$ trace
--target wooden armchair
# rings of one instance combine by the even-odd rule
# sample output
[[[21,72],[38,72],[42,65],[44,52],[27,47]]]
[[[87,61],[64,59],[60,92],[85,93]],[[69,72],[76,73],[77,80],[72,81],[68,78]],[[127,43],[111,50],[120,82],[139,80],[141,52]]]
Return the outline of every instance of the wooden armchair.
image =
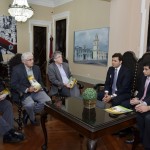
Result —
[[[10,99],[12,103],[16,106],[17,106],[18,115],[15,119],[16,123],[17,121],[18,126],[18,130],[22,130],[23,123],[22,120],[22,116],[23,118],[22,114],[23,110],[22,109],[22,105],[21,101],[23,97],[23,93],[21,93],[18,91],[12,90],[10,86],[10,83],[11,75],[13,67],[21,63],[21,55],[23,54],[18,53],[15,55],[9,60],[8,65],[8,84],[11,94],[11,95]]]

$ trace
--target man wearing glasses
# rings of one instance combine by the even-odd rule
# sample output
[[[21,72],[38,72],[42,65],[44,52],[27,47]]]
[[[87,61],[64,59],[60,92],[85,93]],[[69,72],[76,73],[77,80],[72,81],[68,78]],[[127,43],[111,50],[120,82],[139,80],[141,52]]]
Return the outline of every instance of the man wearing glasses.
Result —
[[[33,54],[30,52],[24,52],[21,57],[22,63],[14,67],[12,72],[11,79],[11,85],[12,89],[16,90],[24,94],[24,97],[22,101],[22,104],[25,109],[23,120],[24,125],[26,125],[29,118],[31,124],[36,125],[38,125],[38,123],[35,118],[35,113],[41,112],[42,111],[44,107],[44,103],[48,101],[51,101],[50,97],[43,91],[43,86],[42,82],[40,69],[38,66],[34,65],[34,61]]]
[[[72,89],[70,86],[70,84],[68,84],[70,77],[72,77],[69,67],[68,63],[64,62],[63,63],[62,53],[59,51],[55,51],[53,54],[53,61],[48,67],[48,75],[49,79],[52,84],[51,90],[50,91],[50,95],[54,95],[58,93],[62,95],[63,96],[67,96],[67,97],[71,96],[76,97],[80,97],[80,92],[77,86],[78,85],[74,85]]]

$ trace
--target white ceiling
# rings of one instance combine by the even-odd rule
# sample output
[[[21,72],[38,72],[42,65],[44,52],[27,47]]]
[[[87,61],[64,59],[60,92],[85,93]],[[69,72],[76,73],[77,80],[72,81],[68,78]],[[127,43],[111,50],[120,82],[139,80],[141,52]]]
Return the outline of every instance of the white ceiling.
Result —
[[[26,0],[29,2],[27,3],[33,4],[45,6],[51,7],[55,7],[61,5],[62,5],[68,2],[72,1],[74,0]]]

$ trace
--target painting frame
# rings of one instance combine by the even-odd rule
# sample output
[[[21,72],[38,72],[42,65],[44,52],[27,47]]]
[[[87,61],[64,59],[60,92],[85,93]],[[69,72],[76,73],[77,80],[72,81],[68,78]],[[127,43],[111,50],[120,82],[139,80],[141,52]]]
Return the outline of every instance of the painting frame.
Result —
[[[5,55],[6,54],[13,54],[13,55],[17,53],[17,23],[14,17],[10,16],[0,16],[0,49],[1,53]]]
[[[74,31],[74,54],[73,59],[74,63],[85,64],[99,65],[103,66],[107,66],[108,62],[108,58],[109,42],[109,27],[104,27],[102,28],[89,29],[85,30]]]

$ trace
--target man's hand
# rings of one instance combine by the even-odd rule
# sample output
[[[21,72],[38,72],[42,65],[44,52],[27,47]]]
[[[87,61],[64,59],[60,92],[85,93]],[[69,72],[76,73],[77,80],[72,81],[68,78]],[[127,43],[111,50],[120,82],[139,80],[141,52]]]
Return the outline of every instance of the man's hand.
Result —
[[[32,86],[31,85],[28,89],[29,94],[30,93],[35,92],[35,88]]]
[[[135,97],[136,98],[131,99],[130,102],[131,105],[135,105],[140,104],[140,100],[139,99]]]
[[[63,84],[68,88],[70,88],[70,85],[68,84]]]
[[[0,95],[0,101],[4,100],[6,98],[7,94],[4,94]]]
[[[102,98],[103,102],[108,103],[111,99],[111,95],[108,95],[108,93],[106,93],[103,98],[103,100]]]
[[[135,106],[135,110],[138,112],[143,113],[149,111],[150,111],[150,106],[145,105],[141,104],[139,104]]]

